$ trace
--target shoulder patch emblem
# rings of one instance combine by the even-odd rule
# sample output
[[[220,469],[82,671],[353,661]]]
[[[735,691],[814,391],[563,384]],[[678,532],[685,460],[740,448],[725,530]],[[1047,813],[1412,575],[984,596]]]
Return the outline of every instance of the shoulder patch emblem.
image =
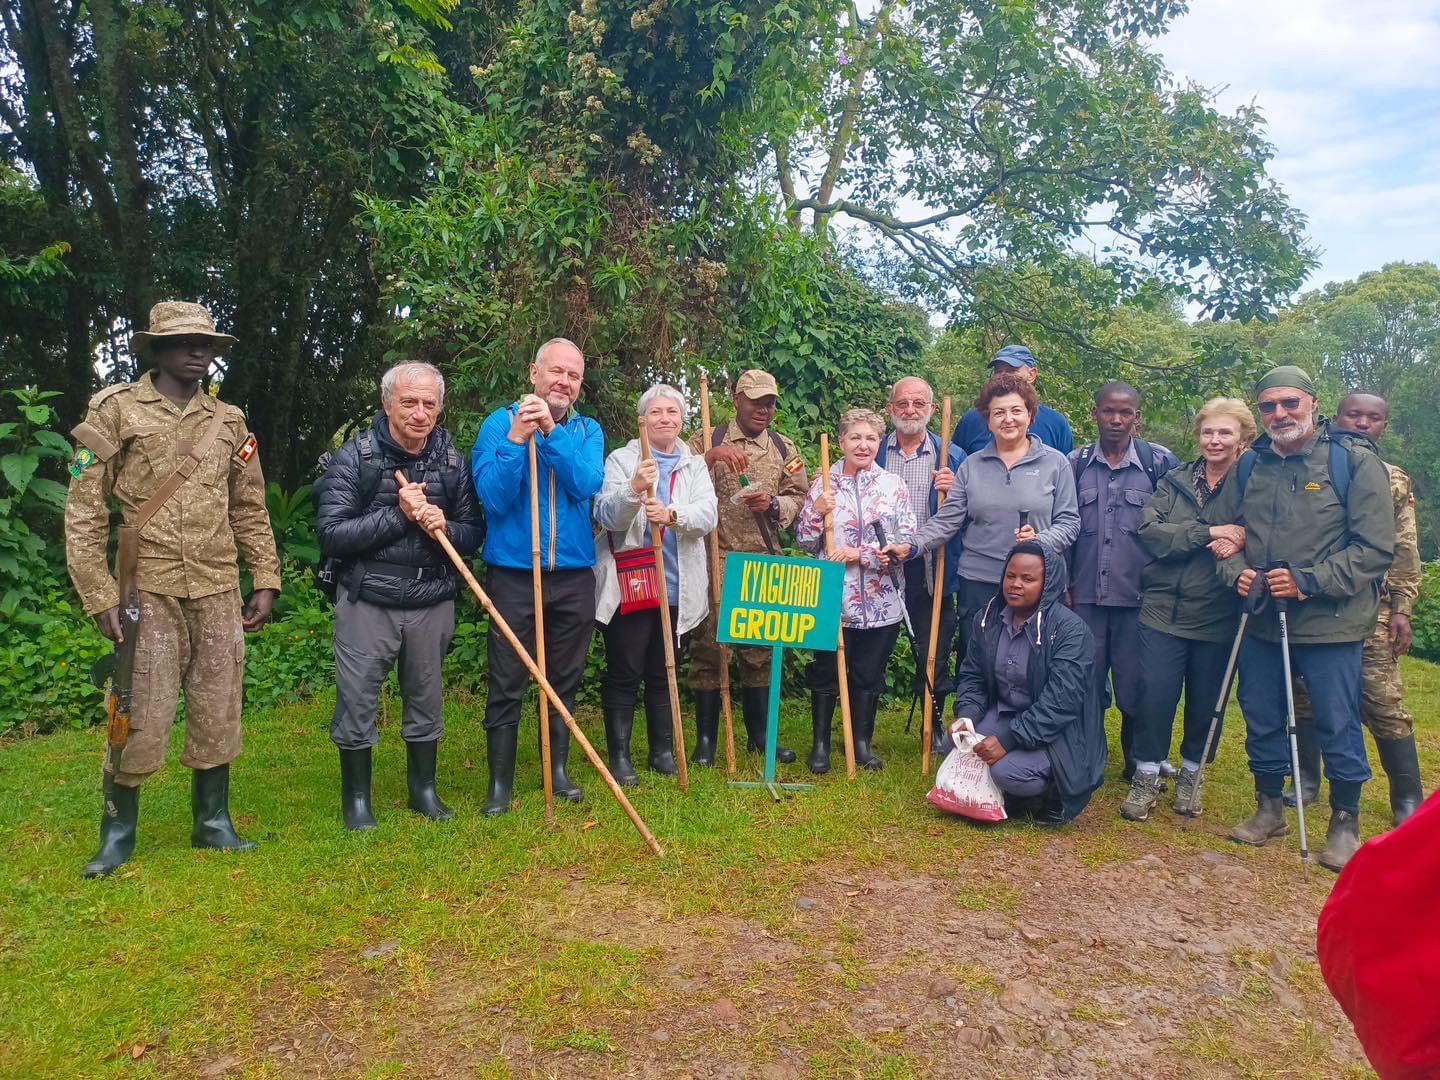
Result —
[[[784,464],[783,471],[789,475],[794,475],[804,471],[805,465],[803,458],[797,454]]]
[[[243,464],[248,464],[255,454],[258,448],[257,440],[253,434],[247,434],[247,437],[236,451],[234,457]]]
[[[79,478],[86,468],[98,460],[93,451],[86,447],[80,447],[76,451],[68,470],[73,478]]]
[[[1305,484],[1305,491],[1318,491],[1322,490],[1322,484],[1312,481]]]

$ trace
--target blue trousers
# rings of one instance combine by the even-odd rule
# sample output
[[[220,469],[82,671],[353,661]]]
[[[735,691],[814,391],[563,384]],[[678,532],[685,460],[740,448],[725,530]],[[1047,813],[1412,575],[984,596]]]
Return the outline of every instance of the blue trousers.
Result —
[[[1190,640],[1141,625],[1139,629],[1138,656],[1142,674],[1133,751],[1137,762],[1160,762],[1169,758],[1176,712],[1183,686],[1185,701],[1181,754],[1183,761],[1198,763],[1203,750],[1214,708],[1219,696],[1232,643]],[[1213,761],[1221,730],[1218,724],[1209,759]]]
[[[1020,798],[1037,797],[1045,793],[1053,770],[1047,753],[1043,750],[1016,749],[1008,752],[996,763],[990,766],[992,779],[1003,793]],[[995,735],[998,739],[1009,734],[1011,727],[1010,718],[1012,714],[1002,712],[993,704],[976,726],[976,731],[983,736]]]
[[[1357,803],[1360,784],[1371,778],[1360,720],[1362,642],[1290,645],[1292,672],[1305,680],[1313,705],[1315,736],[1322,754],[1325,775],[1332,783],[1332,804],[1338,805],[1335,786],[1354,791]],[[1238,698],[1247,727],[1246,748],[1251,770],[1261,795],[1280,796],[1291,765],[1286,724],[1286,701],[1281,644],[1247,636],[1241,647]],[[1353,811],[1359,807],[1340,806]]]

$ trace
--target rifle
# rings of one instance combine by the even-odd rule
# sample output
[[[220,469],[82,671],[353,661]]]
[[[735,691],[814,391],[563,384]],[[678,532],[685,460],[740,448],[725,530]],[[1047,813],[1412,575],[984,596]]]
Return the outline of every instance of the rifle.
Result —
[[[133,680],[135,653],[141,614],[139,594],[135,581],[138,552],[138,528],[123,524],[118,531],[116,574],[119,587],[119,617],[122,640],[115,644],[111,654],[100,659],[92,668],[91,681],[99,687],[109,683],[106,702],[107,722],[106,751],[102,772],[102,785],[105,814],[113,819],[118,816],[113,795],[115,778],[119,771],[122,754],[128,741],[133,699]]]

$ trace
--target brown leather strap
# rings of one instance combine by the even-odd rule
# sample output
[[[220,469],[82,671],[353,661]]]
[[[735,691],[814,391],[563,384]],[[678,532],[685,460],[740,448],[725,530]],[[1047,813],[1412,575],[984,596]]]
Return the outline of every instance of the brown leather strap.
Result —
[[[164,481],[151,497],[140,508],[133,519],[129,522],[137,531],[143,529],[148,522],[169,500],[185,482],[214,445],[224,424],[224,408],[216,401],[212,419],[202,438],[180,461],[174,473]]]

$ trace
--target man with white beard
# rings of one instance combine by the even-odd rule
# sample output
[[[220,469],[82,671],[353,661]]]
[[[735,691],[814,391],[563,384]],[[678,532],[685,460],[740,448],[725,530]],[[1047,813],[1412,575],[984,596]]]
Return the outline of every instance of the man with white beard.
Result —
[[[941,439],[928,428],[935,411],[933,389],[919,377],[905,377],[893,386],[887,411],[895,429],[882,441],[875,463],[904,479],[918,528],[938,509],[938,494],[949,492],[965,453],[957,444],[948,443],[948,456],[941,460]],[[951,655],[955,629],[960,539],[958,534],[946,548],[945,579],[938,601],[941,605],[934,692],[934,723],[932,727],[932,752],[938,752],[946,731],[944,700],[952,691]],[[923,691],[923,666],[927,655],[932,614],[935,559],[938,552],[905,562],[905,602],[916,637],[916,671],[914,692],[918,695]]]

